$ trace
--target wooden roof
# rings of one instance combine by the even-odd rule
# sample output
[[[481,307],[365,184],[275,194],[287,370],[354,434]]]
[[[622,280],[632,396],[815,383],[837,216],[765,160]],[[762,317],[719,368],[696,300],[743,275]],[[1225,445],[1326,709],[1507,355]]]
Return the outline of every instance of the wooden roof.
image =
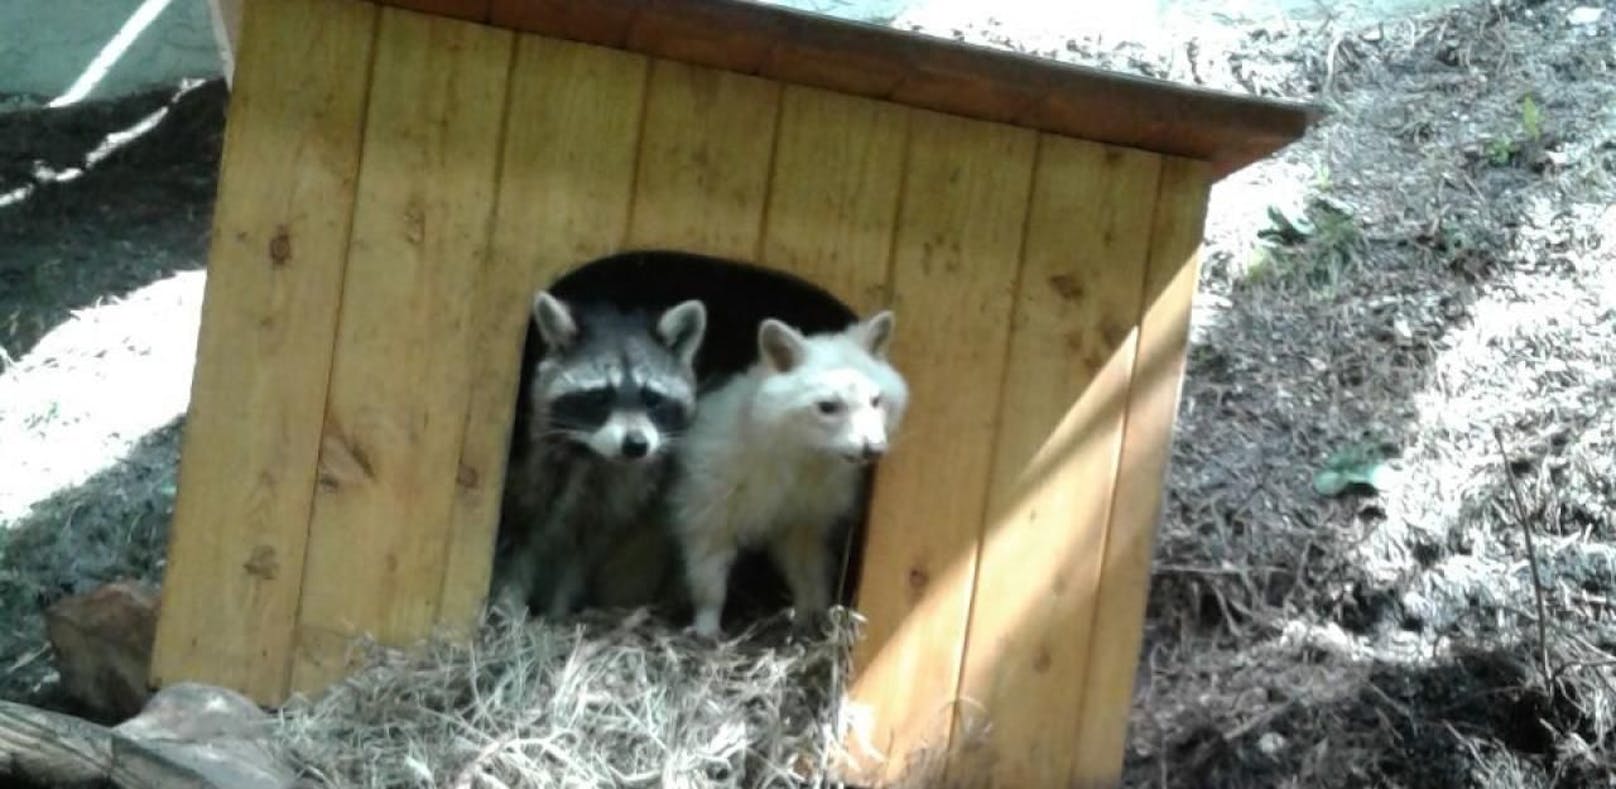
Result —
[[[374,0],[385,4],[706,66],[1096,141],[1210,161],[1218,178],[1262,158],[1302,136],[1321,111],[1314,105],[1249,97],[1117,73],[740,0]]]

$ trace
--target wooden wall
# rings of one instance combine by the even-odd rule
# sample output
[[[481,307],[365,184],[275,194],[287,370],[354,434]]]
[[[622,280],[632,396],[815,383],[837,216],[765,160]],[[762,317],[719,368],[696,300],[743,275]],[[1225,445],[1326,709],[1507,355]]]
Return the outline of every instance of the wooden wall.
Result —
[[[674,247],[758,261],[810,277],[861,313],[890,304],[899,316],[894,356],[912,386],[914,409],[877,482],[858,602],[870,625],[857,654],[855,700],[872,714],[859,737],[895,758],[846,766],[853,777],[974,783],[989,775],[1008,787],[1107,781],[1119,771],[1163,472],[1177,396],[1209,170],[1198,163],[346,0],[247,2],[222,167],[199,351],[153,673],[156,683],[195,679],[231,686],[268,705],[340,677],[348,638],[362,632],[402,645],[439,627],[462,631],[476,619],[486,586],[524,323],[531,291],[581,260],[626,247]]]

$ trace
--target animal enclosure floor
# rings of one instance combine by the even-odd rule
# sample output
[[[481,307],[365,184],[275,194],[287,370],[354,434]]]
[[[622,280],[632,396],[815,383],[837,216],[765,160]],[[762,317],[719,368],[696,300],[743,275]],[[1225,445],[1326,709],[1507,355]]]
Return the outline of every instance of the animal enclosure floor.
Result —
[[[1616,755],[1616,242],[1616,10],[1590,17],[1576,3],[1503,0],[1367,28],[1318,23],[1218,29],[1164,49],[982,24],[931,33],[1242,92],[1322,99],[1333,113],[1305,140],[1217,186],[1214,196],[1128,756],[1129,786],[1485,787],[1613,785],[1604,765]],[[222,82],[200,87],[0,119],[0,196],[37,185],[0,214],[0,408],[0,622],[0,696],[57,706],[39,611],[53,600],[120,576],[158,579],[189,377],[224,103]],[[56,180],[103,140],[168,106],[164,118],[76,179]]]

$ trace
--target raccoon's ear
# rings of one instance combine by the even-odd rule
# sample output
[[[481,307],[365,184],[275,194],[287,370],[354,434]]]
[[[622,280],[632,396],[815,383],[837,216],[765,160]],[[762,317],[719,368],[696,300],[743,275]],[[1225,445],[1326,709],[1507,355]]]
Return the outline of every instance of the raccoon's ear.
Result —
[[[544,290],[540,290],[535,295],[532,311],[542,338],[548,348],[558,350],[568,347],[577,339],[578,329],[570,311],[567,306]]]
[[[772,318],[763,320],[760,326],[758,336],[760,357],[774,372],[781,373],[789,372],[801,362],[806,352],[806,342],[802,335],[784,322]]]
[[[660,318],[657,325],[658,333],[665,344],[688,366],[692,365],[703,341],[706,325],[706,308],[700,300],[688,300],[668,309]]]
[[[859,337],[865,348],[873,355],[879,358],[885,358],[889,347],[896,317],[891,310],[884,310],[860,324],[858,328]]]

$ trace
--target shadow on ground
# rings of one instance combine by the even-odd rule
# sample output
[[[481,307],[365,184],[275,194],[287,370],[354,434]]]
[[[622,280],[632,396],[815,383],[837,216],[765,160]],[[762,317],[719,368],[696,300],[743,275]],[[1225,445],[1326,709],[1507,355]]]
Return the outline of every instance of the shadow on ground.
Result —
[[[0,350],[20,360],[46,332],[66,319],[72,310],[90,306],[100,299],[122,295],[182,269],[198,267],[205,256],[227,96],[223,80],[215,79],[193,89],[168,89],[106,102],[86,103],[65,108],[22,111],[0,115],[0,196],[33,186],[22,200],[0,207]],[[168,111],[158,124],[71,180],[55,181],[48,175],[87,167],[86,159],[108,135],[123,132],[166,106]]]
[[[1468,652],[1418,670],[1396,665],[1372,664],[1333,701],[1313,706],[1294,704],[1282,707],[1259,727],[1232,734],[1206,726],[1189,732],[1158,760],[1157,782],[1164,784],[1239,787],[1314,786],[1327,774],[1331,786],[1593,786],[1606,775],[1585,749],[1565,749],[1562,743],[1596,741],[1601,736],[1586,698],[1570,688],[1551,694],[1533,687],[1532,669],[1518,658],[1528,650],[1520,644],[1484,652]],[[1289,750],[1296,740],[1309,745],[1298,755]]]
[[[57,694],[52,657],[47,653],[42,611],[62,597],[89,591],[103,583],[127,578],[157,583],[164,565],[168,527],[173,511],[182,417],[144,437],[126,456],[82,484],[56,493],[35,505],[32,511],[0,534],[0,621],[8,625],[0,635],[0,698],[72,711],[72,706]]]

